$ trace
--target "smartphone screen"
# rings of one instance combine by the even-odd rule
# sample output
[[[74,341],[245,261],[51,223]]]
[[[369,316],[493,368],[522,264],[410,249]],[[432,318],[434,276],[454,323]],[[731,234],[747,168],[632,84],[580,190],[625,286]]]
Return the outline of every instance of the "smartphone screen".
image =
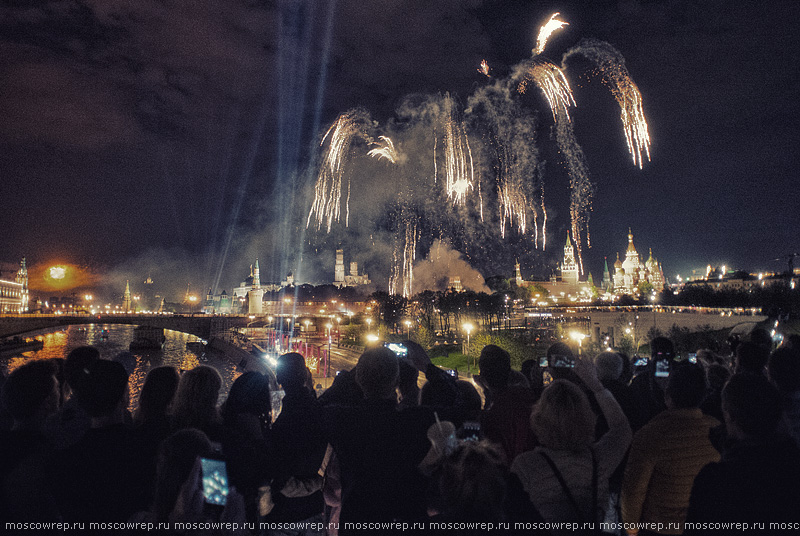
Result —
[[[656,366],[655,373],[655,377],[669,377],[669,360],[657,360],[655,364]]]
[[[634,359],[633,366],[636,367],[646,367],[648,363],[648,358],[638,357]]]
[[[696,364],[697,362],[697,360],[696,353],[689,353],[688,356],[688,361],[691,363]]]
[[[392,351],[399,357],[406,357],[408,352],[407,347],[402,344],[396,343],[387,342],[383,345]]]
[[[539,358],[539,365],[540,367],[544,367],[548,366],[548,358],[545,356],[543,356]]]
[[[207,458],[201,458],[202,480],[203,495],[205,499],[206,503],[214,505],[226,505],[229,490],[229,485],[225,462],[223,460]]]
[[[555,354],[550,357],[550,366],[556,368],[573,368],[575,365],[575,361],[573,357],[564,355]]]
[[[457,370],[451,369],[445,369],[445,372],[451,376],[457,378],[458,378],[458,374]]]

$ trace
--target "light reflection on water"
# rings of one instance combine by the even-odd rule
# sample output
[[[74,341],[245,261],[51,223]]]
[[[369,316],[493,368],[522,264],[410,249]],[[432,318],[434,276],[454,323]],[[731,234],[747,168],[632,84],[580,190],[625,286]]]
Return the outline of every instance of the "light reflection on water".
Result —
[[[48,330],[26,333],[25,337],[33,337],[43,340],[44,346],[41,350],[0,358],[0,367],[6,375],[28,361],[38,359],[65,358],[72,349],[88,345],[96,347],[104,359],[115,359],[121,362],[129,372],[130,405],[129,409],[133,412],[138,402],[138,397],[147,374],[153,368],[165,365],[173,366],[179,369],[188,370],[202,364],[213,367],[219,371],[223,382],[221,391],[220,402],[226,397],[231,384],[241,373],[234,364],[221,355],[208,351],[202,359],[186,348],[186,342],[199,340],[194,336],[177,331],[165,330],[166,341],[162,350],[155,350],[129,352],[129,345],[132,340],[135,326],[111,324],[89,324],[81,326],[73,325],[57,331]],[[103,330],[107,330],[107,339],[101,336]]]

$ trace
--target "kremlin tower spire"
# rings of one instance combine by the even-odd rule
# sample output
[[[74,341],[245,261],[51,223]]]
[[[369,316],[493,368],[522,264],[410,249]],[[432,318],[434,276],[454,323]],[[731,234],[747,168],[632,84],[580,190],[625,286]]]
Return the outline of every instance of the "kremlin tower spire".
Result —
[[[122,311],[126,312],[131,312],[131,294],[129,286],[129,280],[126,280],[126,288],[123,297]]]
[[[261,289],[260,272],[258,259],[256,259],[253,274],[253,288],[256,289]]]

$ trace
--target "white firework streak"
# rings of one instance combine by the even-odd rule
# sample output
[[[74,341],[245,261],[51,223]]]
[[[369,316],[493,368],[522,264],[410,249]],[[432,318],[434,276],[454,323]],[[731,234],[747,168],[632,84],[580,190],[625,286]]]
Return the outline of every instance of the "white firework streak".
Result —
[[[504,155],[502,164],[503,168],[502,179],[498,187],[498,201],[500,206],[501,216],[500,220],[501,224],[501,237],[505,239],[505,232],[506,220],[513,224],[515,217],[520,231],[524,235],[527,225],[527,208],[528,204],[522,184],[520,184],[518,176],[510,171],[510,165],[507,161],[510,157],[507,149],[503,151]]]
[[[561,68],[546,60],[539,58],[535,58],[526,62],[524,77],[518,86],[519,93],[526,93],[528,82],[533,81],[540,88],[549,104],[555,121],[559,113],[564,113],[569,121],[569,106],[576,105],[568,82]]]
[[[330,140],[315,187],[315,197],[307,221],[308,228],[312,217],[316,216],[318,230],[325,222],[329,233],[333,222],[340,220],[344,162],[354,139],[358,137],[369,140],[365,125],[365,112],[354,110],[341,115],[327,132],[321,143],[322,146],[330,135]],[[349,214],[350,184],[348,178],[346,208],[346,225],[349,225]]]
[[[407,298],[412,295],[413,281],[413,267],[416,253],[417,231],[416,223],[406,224],[405,239],[405,244],[403,258],[403,296]]]
[[[389,160],[392,164],[396,164],[398,158],[398,154],[396,150],[393,142],[389,137],[383,136],[379,136],[379,142],[374,142],[374,144],[380,146],[367,152],[368,156],[375,158]]]
[[[466,205],[466,193],[474,188],[474,169],[472,155],[467,135],[462,124],[456,117],[455,104],[448,94],[445,99],[445,105],[449,110],[447,117],[443,120],[444,170],[445,191],[454,204]],[[436,183],[438,170],[437,163],[437,153],[436,149],[437,143],[435,135],[434,150],[434,179]]]
[[[582,232],[587,230],[592,196],[594,191],[594,187],[589,177],[588,167],[582,150],[575,138],[572,125],[566,117],[559,116],[556,122],[556,136],[560,151],[564,156],[570,180],[570,212],[572,233],[580,271],[583,275],[582,252]]]
[[[562,59],[562,68],[566,63],[566,59],[575,54],[581,54],[590,60],[597,66],[620,108],[620,114],[629,151],[634,164],[642,169],[643,163],[642,152],[650,159],[650,141],[647,124],[644,115],[641,94],[637,86],[633,81],[625,65],[625,61],[621,54],[609,43],[595,39],[583,39],[577,45],[566,52]]]
[[[542,227],[542,250],[545,251],[546,249],[546,233],[547,213],[544,202],[544,189],[542,185],[542,190],[541,207],[543,216]]]
[[[534,56],[541,54],[544,50],[548,39],[552,33],[569,24],[555,18],[560,14],[558,12],[551,15],[551,16],[547,23],[540,28],[537,39],[537,46],[533,51]]]

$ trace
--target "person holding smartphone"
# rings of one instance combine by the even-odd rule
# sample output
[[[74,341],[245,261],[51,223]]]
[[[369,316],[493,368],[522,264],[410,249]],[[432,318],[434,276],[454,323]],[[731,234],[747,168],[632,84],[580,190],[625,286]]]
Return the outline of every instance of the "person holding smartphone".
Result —
[[[665,337],[656,337],[651,342],[651,357],[643,371],[636,375],[631,382],[631,393],[642,414],[642,425],[660,413],[667,409],[664,397],[664,393],[669,379],[670,372],[673,367],[675,358],[675,352],[673,342]]]
[[[214,520],[227,521],[241,525],[245,522],[245,511],[244,498],[227,481],[227,464],[221,456],[213,451],[212,444],[204,433],[195,429],[185,429],[174,433],[162,442],[159,450],[154,500],[149,510],[140,512],[133,516],[130,521],[150,523],[194,523]]]

